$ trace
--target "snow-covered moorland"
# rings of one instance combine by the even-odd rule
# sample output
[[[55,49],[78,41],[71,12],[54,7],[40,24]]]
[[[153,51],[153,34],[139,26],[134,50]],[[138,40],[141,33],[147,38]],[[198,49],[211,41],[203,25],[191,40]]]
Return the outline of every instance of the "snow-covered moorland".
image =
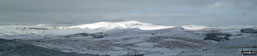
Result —
[[[224,27],[218,26],[214,27],[204,26],[191,25],[177,26],[172,26],[158,25],[147,23],[140,22],[136,21],[125,21],[121,22],[101,22],[89,24],[85,24],[72,26],[58,25],[47,25],[43,24],[37,25],[0,25],[0,39],[16,40],[15,41],[38,46],[59,51],[86,54],[86,53],[93,54],[108,55],[113,56],[132,55],[155,56],[241,56],[241,50],[257,50],[257,33],[245,33],[240,30],[242,29],[249,28],[256,29],[256,26],[236,26],[230,27],[228,26]]]

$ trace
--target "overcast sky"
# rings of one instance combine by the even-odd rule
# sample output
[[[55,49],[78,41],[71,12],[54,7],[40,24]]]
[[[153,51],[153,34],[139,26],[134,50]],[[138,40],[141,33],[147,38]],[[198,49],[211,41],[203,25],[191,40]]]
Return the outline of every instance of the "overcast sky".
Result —
[[[202,25],[257,25],[257,0],[0,0],[0,24],[19,24],[23,23],[44,24],[80,24],[97,22],[102,21],[119,21],[132,20],[152,23],[156,24],[171,25],[185,25],[189,24]]]

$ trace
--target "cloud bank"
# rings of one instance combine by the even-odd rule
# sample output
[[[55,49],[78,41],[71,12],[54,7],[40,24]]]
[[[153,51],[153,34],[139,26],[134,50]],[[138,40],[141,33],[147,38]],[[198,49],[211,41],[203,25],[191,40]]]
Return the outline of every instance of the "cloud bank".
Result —
[[[257,9],[256,5],[257,1],[255,0],[0,0],[0,24],[7,24],[11,23],[15,24],[28,23],[38,24],[42,23],[51,24],[75,24],[90,23],[102,21],[116,21],[133,20],[147,22],[156,24],[173,25],[198,24],[196,25],[257,25],[256,20],[257,22]]]

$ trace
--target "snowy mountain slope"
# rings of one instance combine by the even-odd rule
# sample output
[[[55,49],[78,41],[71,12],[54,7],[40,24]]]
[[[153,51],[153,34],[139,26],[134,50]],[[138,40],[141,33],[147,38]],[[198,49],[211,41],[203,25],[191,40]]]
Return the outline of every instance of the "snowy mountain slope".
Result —
[[[156,25],[148,23],[144,23],[137,21],[124,21],[122,22],[101,22],[90,24],[86,24],[74,26],[66,27],[69,29],[75,28],[84,29],[122,29],[137,28],[143,30],[153,30],[160,29],[171,28],[175,26],[166,26]]]
[[[206,49],[191,51],[186,52],[182,52],[179,54],[176,55],[179,56],[192,56],[190,55],[197,56],[245,56],[241,54],[241,51],[244,50],[256,51],[257,50],[256,45],[257,47],[257,37],[256,33],[242,33],[241,34],[240,29],[245,28],[253,28],[254,26],[249,27],[251,26],[242,27],[244,26],[236,27],[232,27],[228,26],[227,28],[223,26],[222,28],[218,27],[217,29],[219,29],[218,33],[225,33],[235,35],[230,37],[229,36],[230,40],[220,42],[216,42],[216,44],[214,44],[214,47]],[[254,54],[253,56],[255,56]]]
[[[30,44],[26,44],[18,42],[12,41],[13,40],[8,40],[0,39],[0,56],[98,56],[100,55],[88,54],[84,54],[72,53],[68,53],[55,50],[45,48],[36,46]]]
[[[51,26],[39,24],[40,25],[0,25],[0,35],[13,35],[28,34],[39,34],[37,35],[42,34],[44,33],[42,32],[49,30],[53,30],[57,28],[55,26]]]
[[[160,54],[167,55],[173,55],[177,54],[182,51],[192,50],[201,48],[206,47],[210,44],[208,41],[192,39],[181,38],[171,37],[165,37],[159,36],[153,37],[155,36],[150,37],[144,36],[146,35],[143,35],[139,36],[128,36],[116,38],[117,37],[108,37],[100,39],[86,38],[69,38],[59,37],[56,40],[57,37],[51,37],[54,38],[56,39],[43,39],[29,40],[19,40],[17,41],[27,43],[52,49],[59,50],[66,52],[74,52],[83,53],[102,54],[109,54],[113,56],[124,55],[131,52],[132,53],[142,53],[146,55],[162,55]],[[114,53],[112,52],[125,52],[123,53]],[[176,50],[180,52],[173,51],[171,50]],[[175,52],[173,53],[169,53],[169,52]],[[165,51],[170,51],[168,52]]]
[[[161,29],[172,28],[175,26],[166,26],[156,25],[148,23],[144,23],[136,21],[124,21],[122,22],[101,22],[89,24],[85,24],[73,26],[66,26],[60,25],[62,26],[56,25],[58,26],[52,25],[41,24],[35,25],[0,25],[0,34],[5,35],[11,35],[28,34],[34,34],[38,35],[47,34],[60,34],[58,35],[65,34],[73,34],[68,32],[72,32],[74,33],[87,32],[98,32],[109,31],[119,29],[132,29],[149,30],[154,30]]]
[[[96,23],[79,25],[75,26],[54,26],[48,25],[28,26],[20,25],[22,26],[13,25],[1,26],[1,33],[0,38],[5,39],[16,40],[16,41],[35,45],[47,48],[61,51],[66,52],[84,53],[101,54],[107,54],[112,56],[116,56],[130,54],[145,54],[145,56],[187,56],[199,54],[205,56],[211,55],[215,56],[215,52],[220,54],[216,54],[222,56],[223,52],[229,53],[230,56],[241,54],[236,52],[240,51],[238,48],[252,47],[257,43],[256,39],[256,35],[249,33],[241,33],[240,30],[242,28],[238,28],[228,27],[230,28],[222,27],[212,27],[192,25],[178,26],[167,26],[157,25],[135,21],[124,21],[122,22],[100,22]],[[203,40],[206,36],[207,33],[222,33],[231,34],[230,40],[224,41],[223,42],[208,40]],[[99,35],[96,33],[102,33],[104,37],[100,38],[95,38],[92,36]],[[232,46],[232,49],[225,49]],[[242,43],[238,41],[243,39]],[[254,44],[246,44],[248,43],[256,43]],[[207,49],[209,51],[201,51]],[[24,30],[19,28],[26,28]]]

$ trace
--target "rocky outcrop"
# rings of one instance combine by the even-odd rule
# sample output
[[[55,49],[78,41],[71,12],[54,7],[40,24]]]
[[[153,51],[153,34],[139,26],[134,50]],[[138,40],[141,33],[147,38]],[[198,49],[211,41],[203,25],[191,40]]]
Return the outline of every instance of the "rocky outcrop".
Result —
[[[48,30],[48,28],[38,28],[34,27],[32,28],[27,28],[29,29],[40,30]]]
[[[144,56],[144,54],[128,54],[126,55],[120,55],[123,56]]]
[[[101,31],[101,33],[90,34],[90,36],[92,36],[94,38],[103,38],[105,34],[104,35]]]
[[[229,34],[221,33],[207,33],[206,36],[207,37],[203,39],[205,40],[209,40],[220,41],[229,40],[229,37],[233,35]]]
[[[242,32],[240,33],[257,33],[257,29],[251,28],[247,28],[239,30]]]
[[[70,35],[64,36],[65,37],[79,37],[92,36],[94,38],[102,38],[107,34],[105,34],[101,32],[99,33],[78,33]]]

